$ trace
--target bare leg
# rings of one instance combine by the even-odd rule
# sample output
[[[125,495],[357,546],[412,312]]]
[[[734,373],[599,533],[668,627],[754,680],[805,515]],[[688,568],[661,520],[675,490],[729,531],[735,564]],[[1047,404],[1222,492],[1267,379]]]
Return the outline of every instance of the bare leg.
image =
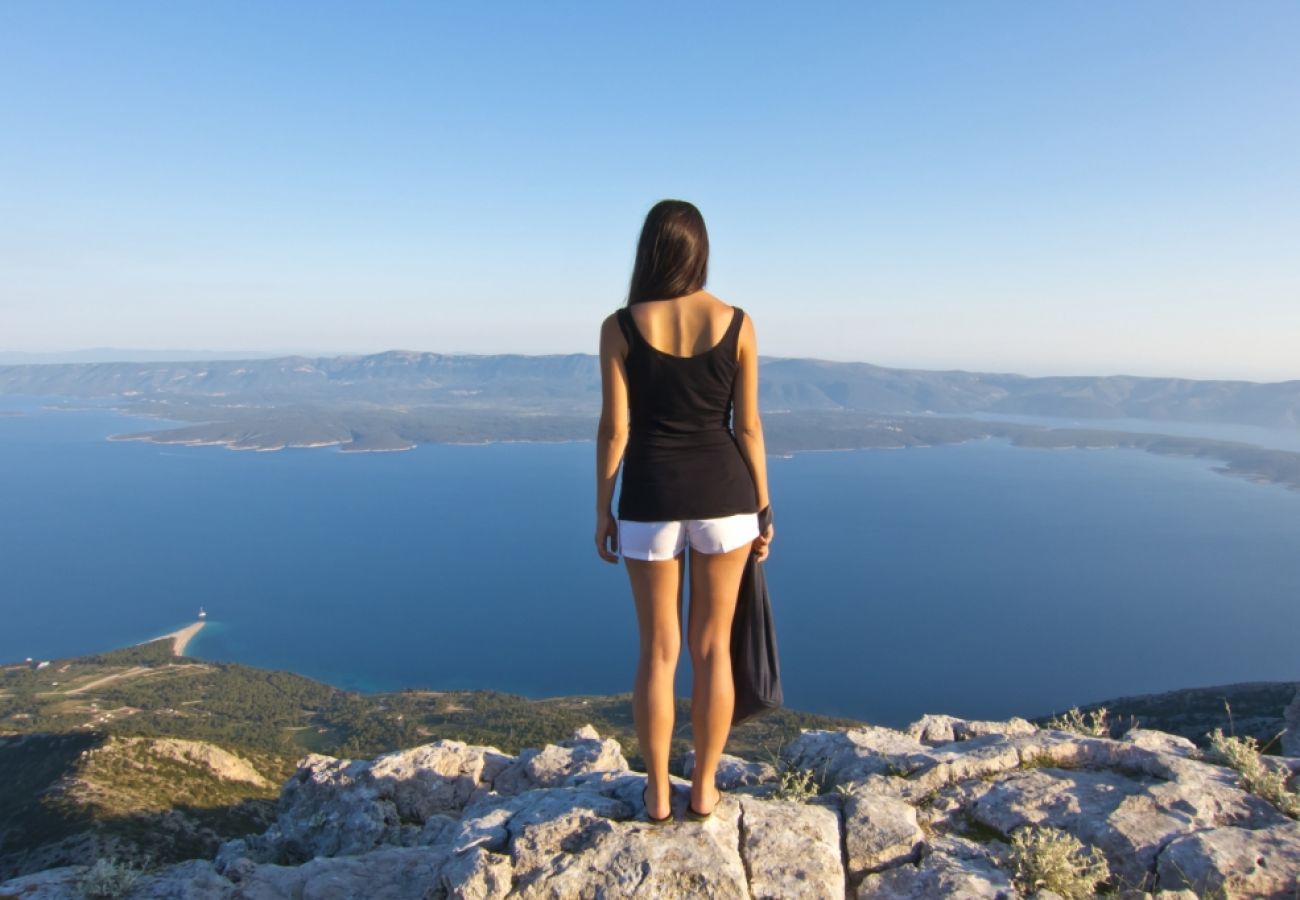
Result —
[[[670,813],[670,786],[668,765],[675,711],[674,678],[681,642],[681,602],[685,553],[672,560],[649,562],[625,558],[636,606],[640,637],[640,653],[634,684],[632,701],[634,722],[642,755],[645,761],[648,783],[646,797],[648,813],[657,818]]]
[[[731,629],[743,571],[752,545],[747,544],[725,554],[706,554],[690,549],[691,596],[687,631],[693,671],[693,684],[691,713],[696,753],[691,788],[691,805],[701,813],[708,813],[721,797],[716,787],[716,769],[730,730],[735,698],[730,649]]]

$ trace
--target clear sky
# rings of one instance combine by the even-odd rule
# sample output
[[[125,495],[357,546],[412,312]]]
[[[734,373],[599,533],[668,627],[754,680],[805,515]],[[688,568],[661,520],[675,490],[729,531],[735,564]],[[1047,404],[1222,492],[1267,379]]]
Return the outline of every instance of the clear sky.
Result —
[[[1072,374],[1142,374],[1275,380],[1300,377],[1300,2],[1062,2],[716,3],[72,2],[0,2],[0,350],[51,351],[94,346],[355,352],[397,348],[446,352],[595,352],[599,321],[623,300],[642,216],[661,197],[686,198],[702,208],[714,247],[708,289],[754,314],[761,352],[914,367]]]

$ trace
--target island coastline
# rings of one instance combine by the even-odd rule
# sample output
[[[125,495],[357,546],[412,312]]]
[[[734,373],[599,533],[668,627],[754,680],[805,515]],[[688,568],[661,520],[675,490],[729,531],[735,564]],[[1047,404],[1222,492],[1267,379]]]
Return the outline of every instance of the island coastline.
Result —
[[[184,656],[188,645],[205,625],[205,621],[197,621],[177,630],[138,643],[145,644],[167,639],[171,640],[173,644],[173,656],[178,657]]]

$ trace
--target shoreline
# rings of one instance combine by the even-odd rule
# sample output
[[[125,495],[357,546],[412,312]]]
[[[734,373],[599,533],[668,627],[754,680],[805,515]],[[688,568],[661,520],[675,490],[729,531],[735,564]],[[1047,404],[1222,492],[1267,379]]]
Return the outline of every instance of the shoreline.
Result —
[[[198,621],[182,628],[139,643],[144,644],[170,638],[173,643],[173,656],[178,657],[183,656],[188,645],[207,622]]]
[[[165,440],[159,435],[147,432],[140,433],[116,433],[106,436],[105,440],[115,442],[133,442],[147,443],[162,446],[181,446],[194,447],[221,446],[230,451],[276,452],[288,449],[310,449],[336,446],[341,449],[337,452],[352,454],[383,452],[400,452],[414,449],[419,445],[415,443],[399,447],[366,447],[349,449],[350,441],[335,440],[306,443],[281,443],[273,445],[265,445],[241,444],[238,438],[218,438],[214,439],[192,438]]]

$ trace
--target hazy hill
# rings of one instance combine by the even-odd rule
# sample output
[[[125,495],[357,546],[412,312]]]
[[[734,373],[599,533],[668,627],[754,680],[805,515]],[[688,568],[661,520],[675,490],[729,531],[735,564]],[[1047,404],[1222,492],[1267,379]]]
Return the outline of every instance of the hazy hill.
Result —
[[[408,351],[391,351],[374,355],[233,360],[24,365],[0,366],[0,393],[124,399],[152,396],[218,401],[222,398],[262,404],[311,403],[417,404],[561,412],[593,411],[599,403],[599,376],[596,357],[585,354],[538,356],[510,355],[449,355]],[[1300,427],[1300,381],[1268,383],[1123,376],[1069,376],[1031,377],[1014,374],[884,368],[864,363],[768,358],[761,363],[761,403],[765,409],[799,411],[848,410],[892,414],[931,412],[972,414],[989,413],[1243,423],[1276,427]]]

